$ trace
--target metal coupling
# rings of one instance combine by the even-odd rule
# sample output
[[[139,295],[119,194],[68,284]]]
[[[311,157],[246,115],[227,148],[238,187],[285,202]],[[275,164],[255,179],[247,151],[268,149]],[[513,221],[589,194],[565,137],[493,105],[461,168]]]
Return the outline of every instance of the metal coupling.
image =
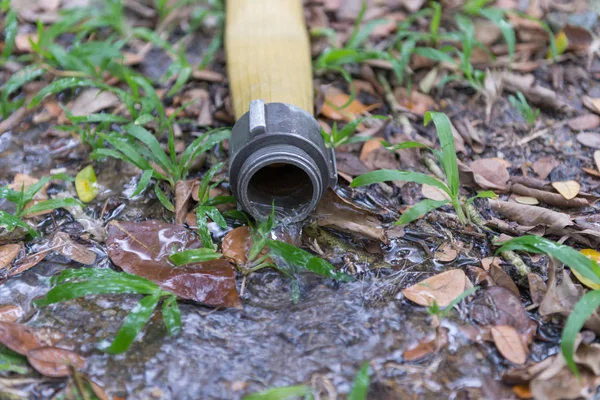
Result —
[[[328,187],[332,187],[336,184],[337,176],[334,151],[325,145],[318,122],[306,111],[295,106],[284,103],[264,103],[261,99],[250,102],[249,111],[240,118],[233,127],[230,142],[230,158],[229,173],[231,189],[242,209],[258,220],[266,220],[274,203],[277,219],[289,222],[295,222],[305,219],[315,208]]]

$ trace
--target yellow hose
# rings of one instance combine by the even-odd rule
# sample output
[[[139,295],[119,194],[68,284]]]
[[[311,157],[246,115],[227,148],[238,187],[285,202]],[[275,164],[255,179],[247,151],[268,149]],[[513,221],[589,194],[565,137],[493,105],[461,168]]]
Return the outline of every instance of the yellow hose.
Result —
[[[261,98],[265,103],[274,102],[282,102],[298,106],[313,115],[313,95],[312,72],[309,38],[304,19],[302,0],[226,0],[226,28],[225,43],[227,59],[227,66],[236,120],[249,110],[250,101]]]

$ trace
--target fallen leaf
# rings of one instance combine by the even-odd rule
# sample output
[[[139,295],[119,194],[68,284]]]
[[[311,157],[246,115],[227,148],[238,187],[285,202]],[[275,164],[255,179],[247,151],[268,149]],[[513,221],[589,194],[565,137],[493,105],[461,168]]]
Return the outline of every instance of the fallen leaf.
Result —
[[[419,341],[416,345],[408,349],[403,352],[402,357],[404,361],[416,361],[421,359],[427,356],[432,353],[437,351],[446,345],[448,341],[448,338],[445,329],[441,329],[438,334],[436,331],[432,337],[428,337],[423,340]]]
[[[587,132],[583,132],[576,135],[576,140],[583,145],[589,147],[597,149],[600,149],[600,135],[599,133]]]
[[[70,235],[64,232],[57,232],[54,236],[49,246],[54,249],[63,256],[76,262],[86,265],[93,265],[96,260],[96,254],[88,248],[83,245],[78,243],[71,239]]]
[[[192,192],[195,187],[196,180],[178,180],[175,185],[175,224],[182,224],[185,222],[187,214],[188,214],[189,204],[192,197]]]
[[[441,245],[437,249],[434,254],[434,258],[436,261],[445,263],[453,261],[458,257],[459,252],[454,248],[450,242],[446,242]]]
[[[360,154],[360,159],[368,169],[370,171],[381,169],[397,169],[398,165],[395,154],[384,147],[383,146],[380,139],[370,139],[363,144]]]
[[[568,121],[568,125],[571,129],[576,131],[589,130],[596,129],[600,124],[600,116],[593,114],[586,114],[571,119]]]
[[[18,34],[15,38],[15,49],[22,53],[28,53],[32,52],[31,40],[32,41],[37,44],[38,40],[38,35],[35,33],[26,33],[22,34]]]
[[[528,187],[519,183],[513,183],[510,188],[511,192],[518,195],[537,198],[540,202],[559,207],[587,207],[599,200],[593,195],[588,194],[569,199],[565,199],[565,197],[558,193],[547,191],[547,188],[539,189]]]
[[[370,171],[365,164],[361,161],[359,157],[353,153],[340,152],[336,152],[336,163],[338,174],[340,173],[345,174],[353,178],[360,175],[364,174]]]
[[[434,186],[429,185],[427,184],[423,184],[421,188],[421,190],[423,197],[433,200],[440,201],[446,200],[450,200],[450,198],[448,194],[442,190]]]
[[[89,165],[78,172],[75,179],[75,185],[77,194],[79,198],[82,202],[86,203],[90,202],[95,199],[98,193],[97,179],[96,174],[92,166]]]
[[[585,370],[581,372],[579,379],[575,378],[569,367],[564,366],[561,368],[552,368],[550,374],[541,373],[530,382],[531,391],[535,399],[553,400],[574,399],[583,398],[588,399],[592,399],[600,382],[600,377],[595,376]]]
[[[222,255],[232,260],[238,265],[244,265],[248,262],[247,256],[248,252],[252,246],[253,242],[251,235],[251,229],[247,226],[240,227],[237,227],[226,234],[222,241]]]
[[[491,330],[492,337],[497,348],[502,355],[508,360],[516,364],[524,364],[527,358],[527,352],[519,334],[514,327],[507,325],[493,326]]]
[[[394,91],[394,95],[400,106],[401,106],[422,117],[427,111],[435,111],[437,108],[435,101],[431,96],[421,93],[413,89],[409,92],[404,87],[397,87]]]
[[[485,45],[489,47],[500,39],[502,35],[500,28],[494,23],[490,20],[478,18],[474,20],[475,38]]]
[[[514,199],[517,203],[521,204],[530,205],[537,205],[539,204],[539,200],[533,197],[525,196],[515,196]]]
[[[528,400],[533,398],[533,395],[528,385],[517,385],[512,387],[512,390],[515,395],[520,399]]]
[[[465,281],[466,277],[463,271],[459,269],[455,269],[432,276],[412,286],[402,290],[403,295],[408,299],[422,306],[431,306],[435,301],[439,307],[446,307],[465,290]]]
[[[498,286],[503,287],[509,290],[517,296],[521,295],[520,294],[518,288],[512,279],[503,269],[497,262],[491,264],[488,272],[490,276]]]
[[[25,356],[30,350],[41,347],[43,345],[32,329],[21,324],[6,322],[0,322],[0,343],[13,351]]]
[[[22,245],[18,244],[9,244],[0,246],[0,270],[8,267],[17,256],[22,249]]]
[[[14,176],[13,183],[9,187],[14,190],[19,192],[22,190],[26,190],[32,185],[40,181],[37,179],[25,174],[18,173]],[[46,191],[50,183],[48,182],[38,191],[34,197],[35,200],[44,200],[48,199]]]
[[[89,88],[82,91],[79,95],[70,105],[69,110],[73,116],[84,116],[110,108],[112,108],[120,104],[118,96],[111,92],[102,90],[97,88]]]
[[[43,347],[31,350],[27,354],[28,362],[40,373],[46,376],[59,378],[69,376],[71,372],[70,366],[78,370],[83,369],[85,365],[85,359],[78,354],[68,350],[55,347]]]
[[[542,302],[544,297],[547,290],[547,287],[542,278],[538,275],[534,273],[528,273],[527,277],[528,279],[528,284],[530,291],[530,295],[533,303],[538,305]]]
[[[576,278],[584,285],[594,290],[600,290],[600,284],[595,283],[588,278],[584,276],[574,269],[571,269],[571,271]],[[598,251],[591,249],[583,249],[579,252],[587,257],[597,262],[600,262],[600,254]]]
[[[551,210],[546,208],[496,200],[490,200],[489,203],[494,211],[499,212],[507,218],[520,224],[525,226],[529,226],[533,227],[539,225],[545,226],[552,229],[561,230],[567,226],[575,225],[569,215]]]
[[[333,190],[327,190],[314,212],[314,216],[319,226],[326,226],[335,227],[340,230],[380,241],[384,243],[388,242],[383,225],[377,215],[358,208],[351,203],[344,200]]]
[[[487,182],[491,182],[493,185],[486,185],[491,189],[506,190],[510,176],[504,164],[496,159],[489,158],[487,159],[480,159],[472,162],[469,166],[474,173],[483,177]]]
[[[3,306],[0,306],[0,322],[7,322],[12,323],[18,321],[22,317],[24,313],[21,307],[17,305],[7,305]]]
[[[12,267],[9,271],[9,276],[14,276],[18,274],[26,271],[33,267],[43,260],[48,253],[47,251],[43,251],[38,253],[32,254],[22,258],[15,262]]]
[[[600,172],[600,150],[596,150],[593,155],[594,160],[596,165],[596,167]]]
[[[569,24],[564,27],[562,31],[565,35],[568,43],[567,50],[578,52],[587,52],[594,40],[592,33],[587,29],[580,26],[572,25]]]
[[[324,96],[325,100],[321,110],[321,114],[330,119],[338,121],[344,121],[349,122],[354,120],[360,116],[376,108],[380,107],[380,104],[375,104],[368,106],[365,105],[355,98],[348,106],[341,108],[343,106],[347,103],[351,96],[332,86],[328,86],[325,90]]]
[[[540,179],[545,180],[553,169],[557,167],[560,163],[555,156],[549,156],[545,157],[541,157],[532,164],[532,168],[537,175]]]
[[[557,182],[552,182],[552,185],[565,199],[570,200],[574,198],[579,194],[581,186],[577,181],[569,180],[571,181]]]
[[[122,221],[109,223],[107,231],[107,243],[109,256],[114,263],[128,273],[144,277],[156,283],[162,288],[175,294],[180,298],[191,300],[215,307],[239,307],[241,304],[237,290],[234,272],[230,263],[226,259],[221,259],[178,267],[171,265],[168,259],[169,255],[173,252],[202,247],[200,241],[189,231],[184,226],[168,224],[160,221],[149,220],[138,223]]]
[[[595,113],[600,113],[600,98],[592,98],[588,96],[584,96],[583,95],[582,100],[583,105],[591,111]]]

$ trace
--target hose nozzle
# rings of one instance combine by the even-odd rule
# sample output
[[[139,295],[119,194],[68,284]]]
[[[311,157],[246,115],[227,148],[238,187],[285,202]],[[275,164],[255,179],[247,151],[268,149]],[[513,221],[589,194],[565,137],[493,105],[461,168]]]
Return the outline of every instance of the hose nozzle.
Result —
[[[250,103],[250,110],[239,119],[233,127],[230,143],[230,181],[233,192],[243,210],[259,220],[267,218],[274,203],[278,218],[291,222],[303,220],[313,211],[327,188],[335,185],[337,177],[334,152],[326,147],[322,137],[319,124],[309,113],[295,106],[283,103],[265,103],[261,100],[255,100]]]

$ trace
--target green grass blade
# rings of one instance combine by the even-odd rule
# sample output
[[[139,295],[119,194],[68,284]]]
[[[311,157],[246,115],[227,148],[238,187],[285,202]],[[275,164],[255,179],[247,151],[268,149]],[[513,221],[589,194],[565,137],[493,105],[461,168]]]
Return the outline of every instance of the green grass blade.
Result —
[[[457,305],[464,299],[469,296],[476,292],[479,288],[479,286],[475,286],[468,289],[464,291],[457,297],[450,302],[447,307],[446,306],[439,316],[444,317]]]
[[[488,191],[481,191],[479,192],[474,196],[470,198],[466,201],[466,205],[468,206],[473,203],[474,200],[478,198],[485,198],[494,199],[498,197],[498,195],[494,192],[490,190]]]
[[[287,243],[280,241],[268,239],[267,244],[272,255],[279,257],[289,264],[295,267],[299,267],[324,277],[331,278],[343,281],[347,281],[352,279],[351,277],[341,272],[337,272],[331,264],[324,260],[305,251]]]
[[[387,142],[383,141],[382,142],[382,143],[387,149],[392,151],[397,150],[407,149],[414,148],[423,148],[431,150],[432,149],[428,146],[418,142],[410,141],[400,143],[393,145]]]
[[[138,195],[148,186],[153,175],[154,171],[150,169],[151,170],[145,170],[142,175],[134,192],[130,197],[131,198],[132,198]]]
[[[353,180],[350,186],[355,187],[390,181],[403,181],[412,182],[434,186],[451,195],[451,193],[448,187],[441,181],[428,175],[422,173],[394,170],[379,170],[377,171],[373,171],[359,176]]]
[[[60,199],[52,199],[41,201],[28,208],[23,211],[23,215],[27,215],[31,214],[55,209],[60,208],[79,207],[83,208],[84,206],[81,202],[73,198],[62,198]]]
[[[285,387],[275,388],[268,389],[262,392],[251,394],[243,398],[243,400],[291,400],[296,399],[299,397],[307,397],[312,398],[312,390],[309,386],[303,385],[299,385],[297,386],[289,386]]]
[[[189,66],[184,66],[179,70],[175,84],[167,94],[168,96],[172,96],[180,90],[186,83],[189,79],[192,73],[192,68]]]
[[[83,267],[76,269],[66,269],[51,278],[50,282],[52,286],[58,285],[58,284],[73,280],[81,280],[85,281],[90,280],[119,279],[124,279],[137,282],[147,285],[149,291],[153,291],[159,287],[152,282],[144,278],[122,272],[117,272],[107,268],[99,268]]]
[[[193,160],[200,154],[205,152],[217,144],[228,138],[232,132],[228,129],[221,128],[213,130],[210,130],[200,137],[196,139],[184,150],[179,163],[181,171],[181,179],[185,179]]]
[[[12,189],[7,186],[1,186],[0,189],[0,198],[5,199],[13,203],[18,203],[21,198],[21,192],[18,192]]]
[[[455,150],[453,133],[452,132],[450,121],[444,113],[430,111],[425,114],[424,120],[424,124],[427,125],[431,119],[434,122],[440,142],[443,156],[443,165],[447,180],[451,198],[457,198],[459,191],[459,175],[458,170],[457,155]]]
[[[51,83],[39,91],[33,98],[29,104],[27,108],[32,108],[38,105],[45,97],[49,95],[58,93],[68,89],[80,87],[97,87],[102,86],[97,83],[93,81],[88,79],[76,78],[64,78],[56,80]]]
[[[214,251],[213,249],[205,248],[195,249],[185,250],[180,252],[174,253],[169,256],[169,260],[174,264],[178,266],[194,263],[204,262],[213,260],[221,258],[222,254]]]
[[[512,61],[514,55],[516,43],[516,39],[515,32],[512,26],[506,19],[503,11],[499,9],[493,8],[482,8],[479,12],[482,16],[486,18],[492,22],[500,29],[502,33],[508,48],[509,59]]]
[[[347,400],[367,400],[367,397],[369,389],[370,381],[368,372],[369,364],[367,361],[361,367],[355,378],[351,391],[348,396]]]
[[[213,222],[217,223],[217,225],[223,229],[227,228],[227,224],[224,218],[216,207],[210,207],[206,209],[206,214],[210,217]]]
[[[223,168],[224,163],[222,162],[216,164],[207,171],[203,176],[200,183],[197,195],[198,195],[198,200],[199,204],[204,205],[208,199],[209,195],[209,188],[210,182],[215,175]]]
[[[3,101],[7,101],[9,96],[24,85],[24,84],[42,76],[46,70],[35,65],[30,65],[19,71],[11,76],[2,87],[2,97]]]
[[[17,217],[13,215],[6,212],[0,210],[0,226],[6,227],[8,231],[12,231],[15,227],[19,227],[23,228],[34,238],[40,235],[26,223]]]
[[[110,134],[105,136],[105,139],[120,153],[124,156],[119,158],[130,163],[134,165],[143,170],[153,169],[148,161],[142,156],[141,152],[123,138],[118,136],[117,134]]]
[[[125,276],[119,277],[97,279],[80,282],[69,282],[63,283],[55,287],[48,292],[45,297],[35,301],[36,306],[40,307],[59,302],[89,295],[116,294],[152,294],[157,290],[157,286],[151,282],[149,283],[129,279]]]
[[[2,345],[0,345],[0,371],[13,372],[19,374],[26,374],[28,371],[28,363],[27,358],[9,349]]]
[[[153,134],[152,134],[140,125],[130,124],[125,128],[128,133],[137,139],[149,148],[153,156],[154,160],[165,172],[173,174],[172,171],[174,167],[166,153],[163,149],[160,143]]]
[[[561,339],[561,347],[562,353],[569,367],[577,377],[579,376],[579,372],[575,363],[574,359],[575,343],[576,337],[589,317],[600,307],[600,290],[595,290],[587,293],[577,302],[573,310],[569,316],[564,327]]]
[[[414,48],[414,53],[432,60],[439,62],[444,62],[452,64],[456,64],[456,61],[448,54],[436,49],[432,48],[420,47]]]
[[[168,210],[172,212],[174,212],[174,207],[170,200],[169,200],[165,194],[160,188],[158,184],[155,184],[154,187],[157,198],[162,205]]]
[[[209,206],[198,206],[196,212],[196,217],[197,227],[198,233],[202,242],[202,246],[209,249],[214,250],[215,246],[212,240],[212,236],[210,231],[208,227],[207,214]]]
[[[181,330],[182,326],[181,316],[181,312],[178,306],[176,296],[172,295],[165,299],[163,303],[162,312],[163,320],[167,329],[169,335],[174,335],[178,334]]]
[[[71,122],[76,123],[101,123],[105,122],[112,123],[125,123],[129,121],[128,119],[120,116],[106,113],[102,114],[103,113],[94,113],[89,115],[77,116],[69,116],[68,118]]]
[[[14,49],[15,43],[15,39],[17,35],[18,25],[17,17],[17,13],[15,9],[10,8],[5,17],[4,22],[4,48],[1,55],[2,59],[8,58],[12,53]]]
[[[43,177],[37,182],[31,185],[24,193],[24,201],[27,202],[31,200],[35,195],[38,192],[51,180],[58,180],[73,181],[74,179],[70,176],[66,174],[62,173],[60,174],[56,174],[49,176]]]
[[[209,206],[213,206],[225,204],[236,204],[236,200],[234,196],[214,196],[216,197],[209,198],[205,203],[205,205]]]
[[[441,201],[426,199],[415,204],[405,211],[400,218],[396,223],[398,225],[402,225],[407,224],[417,219],[431,211],[445,205],[451,202],[448,200]]]
[[[496,251],[498,253],[509,250],[519,250],[533,253],[544,254],[551,256],[575,270],[596,284],[600,284],[600,268],[597,263],[579,252],[567,246],[563,245],[557,243],[541,237],[530,235],[515,238],[503,243],[501,247]]]
[[[144,297],[127,316],[124,322],[117,333],[115,338],[111,345],[103,350],[110,354],[119,354],[125,352],[130,346],[149,320],[158,303],[161,296],[161,292],[157,292],[157,293]]]

